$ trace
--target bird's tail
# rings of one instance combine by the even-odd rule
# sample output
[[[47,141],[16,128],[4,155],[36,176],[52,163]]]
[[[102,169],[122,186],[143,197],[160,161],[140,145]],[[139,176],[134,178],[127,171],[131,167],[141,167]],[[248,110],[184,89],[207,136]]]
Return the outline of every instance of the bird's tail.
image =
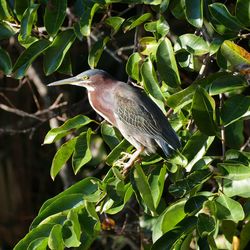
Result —
[[[167,158],[169,158],[171,154],[172,154],[174,150],[170,147],[168,143],[162,139],[157,139],[156,141],[159,146],[162,150]]]

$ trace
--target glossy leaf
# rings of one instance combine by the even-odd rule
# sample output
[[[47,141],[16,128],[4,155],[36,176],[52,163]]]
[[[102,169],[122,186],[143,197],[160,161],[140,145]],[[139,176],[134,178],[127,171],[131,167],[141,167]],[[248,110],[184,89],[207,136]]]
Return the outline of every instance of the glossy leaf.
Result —
[[[96,67],[101,56],[106,45],[109,42],[110,38],[108,37],[106,37],[102,39],[97,41],[93,46],[90,51],[88,58],[88,63],[91,68],[95,68]]]
[[[163,96],[157,80],[156,73],[151,60],[148,57],[148,60],[143,63],[141,67],[141,73],[143,81],[146,91],[152,95],[152,96],[158,100],[163,101],[164,101],[164,97]]]
[[[188,199],[185,205],[184,209],[185,213],[194,214],[195,214],[202,209],[203,205],[204,202],[208,200],[209,199],[205,196],[201,195],[195,195],[197,196],[193,196]]]
[[[88,5],[86,2],[86,5],[84,5],[83,13],[80,19],[79,26],[80,24],[80,31],[83,36],[89,36],[91,32],[91,26],[93,18],[95,14],[99,8],[99,4],[96,3],[92,5]]]
[[[57,151],[53,159],[51,168],[50,173],[52,179],[54,180],[56,176],[59,172],[61,169],[69,159],[70,157],[73,153],[75,146],[77,138],[78,137],[76,137],[72,139],[63,144]]]
[[[177,224],[175,228],[170,231],[169,231],[157,240],[153,245],[151,249],[154,250],[164,250],[173,248],[175,245],[176,244],[182,242],[184,238],[194,230],[196,225],[197,219],[197,218],[193,216],[191,217],[187,217],[185,218]]]
[[[11,73],[12,69],[12,64],[9,54],[4,50],[0,47],[0,71],[1,71],[5,74],[7,75]]]
[[[14,0],[14,7],[16,14],[18,20],[21,21],[22,18],[25,11],[29,6],[31,2],[30,0],[24,0],[20,1],[16,0],[15,2]]]
[[[134,174],[134,178],[136,185],[141,197],[151,212],[153,216],[157,214],[156,211],[153,198],[151,189],[148,182],[147,177],[143,171],[140,165],[136,165],[133,174]]]
[[[204,134],[203,135],[200,131],[196,131],[188,141],[184,147],[182,151],[182,154],[186,157],[189,162],[187,166],[186,167],[187,171],[190,171],[194,164],[203,157],[210,146],[214,139],[214,136],[208,136]]]
[[[101,127],[101,131],[102,137],[105,142],[110,148],[111,150],[117,146],[120,142],[120,139],[122,138],[118,138],[116,130],[113,126],[107,123],[102,123]]]
[[[249,27],[250,25],[250,0],[237,0],[236,9],[236,16],[239,21],[245,26]]]
[[[162,40],[158,47],[156,54],[157,66],[159,72],[162,80],[168,85],[171,87],[176,87],[181,84],[180,83],[180,79],[179,72],[177,66],[173,49],[170,41],[168,38],[164,38],[166,39]]]
[[[217,130],[216,124],[215,103],[214,99],[208,95],[208,94],[203,88],[199,87],[198,87],[195,92],[194,97],[193,95],[192,112],[193,118],[195,122],[195,123],[201,132],[208,135],[215,135]]]
[[[113,36],[116,32],[117,33],[125,19],[121,17],[117,16],[112,16],[114,17],[107,17],[109,18],[105,19],[105,23],[110,26],[111,26],[113,30],[112,34]]]
[[[90,148],[90,138],[92,133],[93,133],[91,129],[89,128],[87,132],[84,132],[79,135],[76,140],[74,153],[72,157],[72,162],[74,173],[77,174],[81,168],[83,166],[87,163],[92,159],[92,156]]]
[[[46,237],[42,237],[38,238],[32,241],[28,246],[27,250],[42,250],[47,249],[48,242],[48,238]]]
[[[249,179],[250,177],[250,167],[239,163],[220,163],[218,164],[219,170],[220,168],[222,172],[222,176],[220,177],[226,178],[232,180],[238,180]]]
[[[25,41],[30,35],[31,34],[32,26],[33,26],[35,22],[37,17],[36,18],[36,13],[39,6],[39,4],[31,4],[28,9],[24,12],[21,22],[20,34],[19,35],[21,40]]]
[[[205,236],[209,235],[214,232],[216,228],[216,224],[214,218],[204,213],[200,213],[198,216],[197,224],[197,228],[198,232],[201,237],[205,237]]]
[[[142,37],[139,41],[139,46],[141,50],[140,53],[142,55],[150,56],[150,58],[155,58],[156,51],[158,46],[157,40],[153,37]]]
[[[48,245],[51,250],[63,250],[64,248],[64,246],[62,238],[62,226],[59,224],[55,224],[57,225],[54,225],[50,232],[49,238],[48,241]]]
[[[220,220],[231,220],[235,222],[237,222],[244,219],[244,212],[242,207],[240,203],[232,199],[221,193],[219,197],[215,199],[216,211],[216,217]]]
[[[176,197],[182,197],[193,190],[196,187],[201,185],[206,181],[208,180],[212,173],[211,172],[209,169],[200,169],[202,170],[197,170],[188,175],[185,179],[182,179],[177,181],[169,186],[169,192]]]
[[[62,125],[60,127],[51,129],[46,135],[44,140],[44,144],[50,144],[63,137],[69,133],[74,129],[78,129],[90,123],[91,122],[93,122],[93,120],[92,120],[86,116],[82,115],[78,115],[74,117],[70,119],[69,119]]]
[[[192,99],[194,94],[197,87],[197,84],[193,84],[183,90],[179,91],[180,92],[175,93],[168,98],[167,101],[168,106],[169,106],[177,111],[180,109],[181,109],[192,102]]]
[[[214,3],[209,5],[209,10],[214,18],[220,23],[226,27],[227,29],[239,31],[242,27],[242,26],[235,17],[231,15],[225,5],[221,3]]]
[[[28,68],[37,57],[42,53],[50,46],[50,42],[48,40],[42,39],[32,44],[20,55],[15,64],[13,68],[13,71],[15,78],[19,79],[24,76]]]
[[[128,19],[124,22],[123,27],[124,32],[125,32],[129,31],[143,23],[152,17],[152,14],[150,13],[146,13],[138,17],[136,16],[137,17],[132,17]]]
[[[133,53],[129,58],[126,65],[126,71],[128,75],[137,81],[140,81],[140,64],[142,61],[142,59],[139,53],[137,52],[135,53]]]
[[[247,179],[237,180],[224,179],[223,182],[222,186],[224,194],[230,197],[238,196],[246,198],[250,198],[250,178],[245,178]]]
[[[248,110],[250,107],[250,98],[242,95],[235,95],[233,96],[227,100],[225,102],[222,108],[221,113],[221,118],[224,125],[226,126],[236,121],[242,117]]]
[[[78,216],[76,212],[74,210],[70,210],[66,220],[63,225],[62,231],[63,235],[63,239],[64,243],[67,248],[75,247],[79,247],[81,244],[80,240],[81,232],[81,228],[80,224],[78,220]]]
[[[11,20],[13,19],[10,14],[8,7],[7,1],[5,0],[0,0],[0,20]]]
[[[0,21],[0,40],[4,39],[8,39],[9,37],[14,36],[17,32],[18,31],[6,23],[1,23]]]
[[[46,50],[44,58],[44,70],[47,76],[51,74],[59,68],[62,63],[65,56],[75,39],[75,35],[73,30],[69,29],[59,33],[55,38],[50,47]]]
[[[186,215],[184,211],[184,207],[186,200],[179,200],[179,201],[173,204],[172,204],[164,210],[162,214],[158,217],[153,228],[153,233],[152,237],[153,241],[154,242],[159,239],[162,235],[173,229]]]
[[[156,21],[150,21],[152,22],[145,23],[144,28],[146,31],[151,32],[158,38],[165,36],[169,31],[170,28],[168,23],[167,22],[164,18],[163,16],[159,16],[161,17]]]
[[[44,211],[52,204],[57,200],[61,199],[63,197],[67,198],[69,195],[76,194],[80,194],[86,199],[93,196],[98,190],[98,186],[99,180],[96,178],[92,177],[88,177],[74,184],[67,189],[60,193],[54,197],[47,200],[42,206],[39,211],[39,215],[40,214]]]
[[[224,57],[228,60],[233,67],[236,67],[243,64],[250,64],[250,53],[243,48],[231,41],[227,40],[225,40],[222,45],[221,48],[221,52]]]
[[[203,0],[185,0],[186,9],[185,10],[187,19],[189,23],[197,28],[201,28],[203,24]]]
[[[201,37],[197,36],[193,34],[183,34],[185,35],[181,35],[177,40],[177,42],[174,47],[175,51],[179,51],[179,50],[183,49],[194,55],[200,56],[201,55],[205,55],[203,54],[209,53],[209,47],[205,40]]]
[[[44,24],[47,31],[50,36],[55,36],[62,25],[66,15],[67,1],[68,0],[51,0],[47,3],[44,16]]]
[[[59,73],[67,75],[71,75],[72,77],[72,65],[70,55],[70,51],[68,51],[65,56],[62,63],[58,69],[57,70]]]

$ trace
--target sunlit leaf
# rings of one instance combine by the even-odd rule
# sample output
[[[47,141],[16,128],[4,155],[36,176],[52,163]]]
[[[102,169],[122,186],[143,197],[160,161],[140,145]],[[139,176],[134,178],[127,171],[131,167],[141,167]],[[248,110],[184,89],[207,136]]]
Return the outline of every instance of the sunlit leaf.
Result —
[[[238,180],[249,179],[250,177],[250,167],[239,163],[220,163],[218,164],[219,170],[220,168],[222,172],[222,176],[220,177],[226,178],[232,180]]]
[[[54,225],[50,232],[49,238],[48,241],[48,245],[51,250],[63,250],[64,248],[64,246],[62,238],[62,226],[59,224],[55,224],[57,225]]]
[[[166,37],[159,45],[156,53],[157,67],[160,74],[162,80],[168,85],[172,87],[176,87],[181,84],[180,83],[180,79],[179,72],[177,66],[173,49],[170,40]]]
[[[16,62],[13,68],[13,73],[15,77],[19,79],[24,76],[28,68],[37,57],[42,53],[49,47],[50,43],[49,41],[45,39],[42,39],[35,42],[28,47],[19,57]]]
[[[186,7],[185,12],[186,10],[186,15],[188,22],[197,28],[201,28],[203,24],[203,1],[201,0],[190,0],[192,1],[185,0]]]
[[[114,127],[107,123],[103,123],[101,126],[101,131],[102,137],[105,142],[110,148],[111,149],[115,148],[120,142],[120,138],[118,138],[116,130]]]
[[[192,112],[193,118],[200,131],[208,135],[215,135],[217,130],[216,121],[215,106],[215,102],[213,98],[209,96],[207,92],[202,88],[198,87],[195,92],[194,97],[193,95]]]
[[[140,64],[142,61],[142,59],[139,53],[137,52],[135,53],[133,53],[129,58],[126,65],[126,70],[127,74],[133,78],[134,79],[138,81],[140,81]]]
[[[29,6],[31,2],[30,0],[24,0],[20,1],[16,0],[18,1],[14,1],[14,7],[18,21],[19,20],[20,22],[25,11]]]
[[[5,0],[0,0],[0,20],[11,20],[13,19],[9,11],[7,1]]]
[[[136,17],[138,16],[132,17],[126,20],[123,24],[123,28],[124,32],[126,32],[133,29],[134,28],[139,25],[143,23],[152,17],[152,14],[150,13],[146,13],[138,17]]]
[[[57,151],[53,159],[50,174],[52,179],[54,180],[56,176],[68,160],[72,154],[73,153],[76,142],[77,137],[68,141],[61,146]]]
[[[113,30],[112,35],[114,35],[120,28],[125,19],[121,17],[117,16],[112,16],[114,17],[107,17],[109,18],[105,19],[105,23],[110,26],[111,26]]]
[[[50,47],[46,50],[44,58],[44,70],[47,76],[51,74],[59,68],[62,63],[65,56],[75,39],[75,35],[73,30],[72,29],[68,29],[59,33],[55,38]]]
[[[90,123],[91,122],[93,122],[93,120],[92,120],[86,116],[82,115],[78,115],[74,117],[70,119],[69,119],[62,125],[60,127],[51,129],[46,135],[44,140],[44,144],[50,144],[63,137],[73,130],[74,129],[78,129]]]
[[[66,15],[67,1],[68,0],[50,0],[47,4],[45,11],[44,18],[44,24],[46,29],[50,36],[55,36],[60,28],[64,20]]]

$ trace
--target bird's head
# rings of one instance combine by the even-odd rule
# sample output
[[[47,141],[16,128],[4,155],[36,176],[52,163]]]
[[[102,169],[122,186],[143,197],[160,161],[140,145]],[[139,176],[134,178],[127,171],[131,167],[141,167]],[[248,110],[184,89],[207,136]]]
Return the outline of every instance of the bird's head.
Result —
[[[70,85],[74,85],[87,88],[87,90],[91,91],[95,90],[97,86],[102,84],[106,82],[109,82],[112,78],[108,73],[102,70],[96,69],[92,69],[85,71],[73,77],[68,78],[63,80],[61,80],[48,84],[48,86]]]

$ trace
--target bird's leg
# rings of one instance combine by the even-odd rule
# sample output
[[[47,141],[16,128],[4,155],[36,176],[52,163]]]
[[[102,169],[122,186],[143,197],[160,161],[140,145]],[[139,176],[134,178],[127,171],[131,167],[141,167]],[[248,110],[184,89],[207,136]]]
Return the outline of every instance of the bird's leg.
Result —
[[[123,171],[122,170],[123,174],[126,174],[129,170],[134,164],[134,163],[142,152],[143,152],[144,148],[145,147],[141,147],[137,149],[136,150],[132,155],[131,153],[129,161],[124,164]]]

